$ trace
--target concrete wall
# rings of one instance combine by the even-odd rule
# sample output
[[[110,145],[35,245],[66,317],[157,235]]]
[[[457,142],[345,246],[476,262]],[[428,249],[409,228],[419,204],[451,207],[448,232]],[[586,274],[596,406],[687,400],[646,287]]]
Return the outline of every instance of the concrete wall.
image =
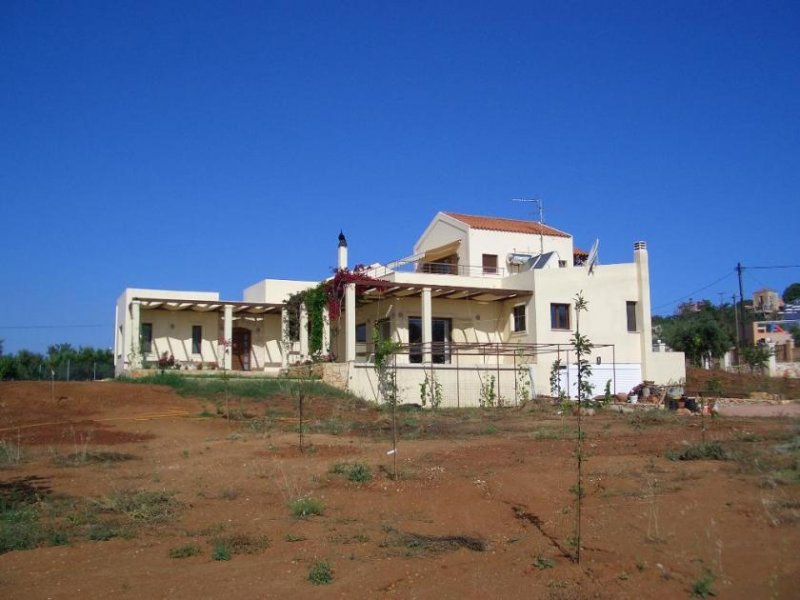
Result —
[[[483,254],[498,254],[498,266],[508,273],[507,255],[514,252],[527,253],[536,255],[540,254],[540,236],[531,234],[475,229],[471,229],[469,249],[468,264],[481,266]],[[568,267],[572,268],[573,260],[573,242],[571,237],[543,236],[545,253],[553,251],[559,255],[559,259],[567,262]]]
[[[665,385],[671,383],[676,383],[685,382],[686,377],[685,366],[685,355],[681,352],[654,352],[651,357],[651,371],[649,379],[653,381],[657,384]]]

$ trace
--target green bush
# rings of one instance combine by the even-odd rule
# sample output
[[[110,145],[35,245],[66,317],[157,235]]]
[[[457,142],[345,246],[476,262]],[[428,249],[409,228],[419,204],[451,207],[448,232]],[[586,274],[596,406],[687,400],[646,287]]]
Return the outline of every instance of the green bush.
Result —
[[[323,561],[315,561],[311,566],[309,570],[308,579],[313,585],[323,585],[330,584],[333,580],[333,571],[330,565],[327,561],[321,560]]]

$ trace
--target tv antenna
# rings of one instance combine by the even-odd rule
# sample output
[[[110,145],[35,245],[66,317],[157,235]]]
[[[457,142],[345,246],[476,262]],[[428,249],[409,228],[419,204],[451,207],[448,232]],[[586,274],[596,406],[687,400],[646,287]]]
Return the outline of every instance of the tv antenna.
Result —
[[[543,218],[543,200],[537,196],[532,198],[514,198],[511,200],[515,202],[528,203],[536,203],[538,208],[539,215],[539,219],[540,247],[540,255],[544,254],[543,233],[543,227],[544,223]]]

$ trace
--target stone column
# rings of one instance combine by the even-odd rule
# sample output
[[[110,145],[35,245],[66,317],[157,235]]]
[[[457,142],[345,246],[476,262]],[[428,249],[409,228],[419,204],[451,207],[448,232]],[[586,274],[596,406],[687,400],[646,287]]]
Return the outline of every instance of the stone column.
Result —
[[[300,354],[301,360],[306,360],[309,356],[309,346],[308,323],[308,314],[307,309],[304,303],[300,304],[299,325],[299,334]]]
[[[354,283],[348,283],[345,287],[345,362],[354,362],[356,357],[356,291]]]
[[[139,300],[132,300],[130,306],[130,312],[131,316],[130,321],[130,368],[133,369],[141,368],[143,350],[141,346],[141,325],[140,321],[141,305]]]
[[[223,322],[223,335],[225,342],[223,349],[223,368],[229,371],[232,367],[232,336],[233,314],[233,307],[230,305],[224,305]]]
[[[422,363],[432,363],[432,357],[431,347],[432,337],[432,305],[431,288],[422,288],[421,301],[422,339],[423,347],[423,354]]]

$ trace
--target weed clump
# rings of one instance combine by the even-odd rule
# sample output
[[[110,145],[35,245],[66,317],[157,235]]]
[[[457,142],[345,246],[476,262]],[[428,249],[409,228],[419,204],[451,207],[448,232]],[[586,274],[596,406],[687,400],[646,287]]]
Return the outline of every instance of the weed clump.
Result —
[[[322,515],[324,510],[324,503],[317,499],[309,497],[301,497],[293,500],[288,504],[292,515],[296,518],[303,519],[316,515]]]
[[[314,585],[325,585],[330,584],[333,580],[333,571],[331,565],[325,560],[317,560],[311,566],[308,575],[308,580]]]
[[[723,447],[718,442],[705,442],[707,443],[692,444],[685,447],[680,451],[669,451],[666,456],[670,461],[707,460],[728,460],[729,457]]]
[[[111,512],[123,514],[135,522],[146,524],[163,523],[176,519],[184,505],[175,498],[173,493],[156,491],[134,490],[125,490],[116,492],[110,496],[97,501],[101,509]]]
[[[336,463],[331,469],[331,473],[339,475],[345,475],[349,481],[357,483],[362,483],[372,480],[372,474],[369,466],[363,463],[355,462],[357,463]]]

